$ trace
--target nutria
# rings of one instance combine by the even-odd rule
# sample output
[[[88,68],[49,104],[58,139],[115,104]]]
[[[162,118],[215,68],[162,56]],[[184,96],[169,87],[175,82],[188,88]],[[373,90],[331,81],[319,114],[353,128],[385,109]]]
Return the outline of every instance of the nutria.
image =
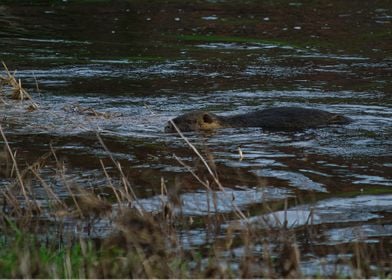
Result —
[[[193,111],[179,116],[169,121],[165,128],[165,132],[176,132],[172,122],[183,132],[192,131],[204,131],[227,127],[260,127],[267,130],[275,130],[288,131],[299,130],[333,124],[346,124],[351,122],[351,119],[342,115],[336,114],[321,110],[296,107],[276,107],[257,111],[249,113],[230,116],[221,116],[205,111]]]

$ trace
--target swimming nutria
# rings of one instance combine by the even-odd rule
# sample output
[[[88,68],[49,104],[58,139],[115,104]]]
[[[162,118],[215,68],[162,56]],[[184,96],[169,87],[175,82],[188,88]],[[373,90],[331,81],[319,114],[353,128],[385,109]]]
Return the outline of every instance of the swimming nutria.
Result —
[[[249,113],[230,116],[221,116],[205,111],[193,111],[179,116],[169,121],[165,128],[165,132],[177,132],[171,122],[173,122],[182,132],[193,131],[203,131],[226,127],[260,127],[269,130],[274,130],[289,131],[322,126],[333,124],[346,124],[351,122],[351,119],[342,115],[336,114],[321,110],[296,107],[276,107],[257,111]]]

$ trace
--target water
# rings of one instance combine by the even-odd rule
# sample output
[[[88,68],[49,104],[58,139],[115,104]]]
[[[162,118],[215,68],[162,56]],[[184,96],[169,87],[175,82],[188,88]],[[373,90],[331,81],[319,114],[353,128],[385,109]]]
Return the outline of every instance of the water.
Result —
[[[0,57],[11,70],[18,69],[17,74],[39,105],[39,110],[28,112],[26,103],[7,100],[0,102],[0,122],[12,147],[25,162],[33,162],[52,146],[60,158],[66,162],[68,179],[82,187],[103,186],[106,181],[98,159],[103,159],[114,178],[117,173],[110,165],[109,154],[98,141],[97,131],[114,157],[120,162],[140,200],[133,206],[157,213],[168,198],[161,195],[161,179],[179,194],[182,214],[194,217],[229,213],[229,220],[222,228],[238,222],[234,214],[236,206],[248,213],[250,222],[260,219],[270,227],[285,224],[293,229],[309,223],[309,216],[315,225],[325,225],[319,245],[328,246],[352,242],[358,238],[366,242],[392,241],[390,226],[392,174],[391,170],[392,146],[391,70],[390,29],[391,7],[387,3],[368,4],[337,3],[326,8],[319,4],[286,3],[274,4],[249,4],[239,15],[229,4],[207,2],[193,8],[188,4],[152,5],[129,2],[117,3],[72,3],[59,1],[52,4],[0,4]],[[174,154],[204,179],[208,177],[206,169],[188,146],[179,136],[162,132],[169,119],[187,111],[201,109],[224,115],[249,112],[273,106],[298,106],[328,110],[350,117],[355,121],[348,125],[305,130],[300,132],[267,132],[257,128],[223,129],[207,135],[185,134],[205,157],[213,159],[221,183],[227,189],[214,191],[212,199],[201,184],[173,156]],[[206,238],[206,229],[201,226],[180,233],[184,246],[193,248],[216,242],[213,238]],[[319,263],[308,252],[306,244],[300,243],[303,254],[302,270],[309,275],[318,273]],[[96,226],[99,238],[107,235],[111,227],[101,220]],[[52,181],[54,161],[42,168],[43,179]],[[68,194],[61,182],[54,182],[59,197],[67,198]],[[2,163],[0,186],[9,184],[5,163]],[[297,7],[313,21],[296,22]],[[276,211],[259,214],[263,203],[277,206]],[[336,262],[336,255],[323,255],[326,268]],[[286,200],[290,204],[287,211],[281,206]],[[349,274],[346,267],[341,267],[342,274]],[[69,226],[72,233],[75,221],[71,220]],[[211,6],[221,12],[210,13]]]

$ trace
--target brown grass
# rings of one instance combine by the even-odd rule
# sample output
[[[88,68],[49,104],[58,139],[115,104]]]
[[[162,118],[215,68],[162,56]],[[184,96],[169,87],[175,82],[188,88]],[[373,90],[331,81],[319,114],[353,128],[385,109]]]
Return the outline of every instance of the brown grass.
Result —
[[[20,100],[20,101],[24,100],[28,100],[30,103],[28,107],[27,108],[28,111],[33,111],[37,109],[38,109],[38,105],[33,99],[30,94],[26,91],[22,84],[21,80],[16,78],[16,71],[13,73],[10,72],[8,68],[4,62],[2,62],[3,68],[4,66],[5,76],[0,76],[0,93],[3,93],[8,91],[4,89],[4,87],[8,87],[10,93],[8,96],[9,99]],[[2,97],[1,100],[4,103],[6,103]]]

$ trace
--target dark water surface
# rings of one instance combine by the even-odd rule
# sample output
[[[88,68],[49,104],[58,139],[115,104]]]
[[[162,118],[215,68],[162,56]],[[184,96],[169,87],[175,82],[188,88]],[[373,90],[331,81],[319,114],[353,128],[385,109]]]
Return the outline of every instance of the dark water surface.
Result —
[[[320,248],[359,241],[382,244],[391,258],[392,176],[392,82],[392,41],[391,30],[392,6],[390,1],[274,1],[239,3],[234,1],[160,2],[119,1],[112,3],[104,1],[77,3],[73,1],[27,2],[0,1],[0,57],[11,70],[17,69],[17,74],[39,105],[39,110],[26,112],[26,103],[12,101],[0,102],[0,122],[13,149],[17,150],[21,165],[32,162],[49,150],[50,143],[60,158],[66,162],[69,179],[83,188],[100,187],[107,183],[98,159],[103,159],[114,178],[117,173],[111,166],[109,156],[97,139],[97,131],[116,160],[120,162],[140,202],[136,205],[148,211],[162,211],[161,180],[178,194],[182,203],[181,213],[197,218],[213,214],[229,214],[230,219],[222,226],[222,235],[229,225],[241,226],[234,213],[233,198],[238,207],[248,213],[250,222],[261,227],[279,226],[286,218],[288,227],[295,229],[305,225],[312,210],[314,226],[321,227],[315,246]],[[225,191],[216,191],[213,208],[211,199],[203,186],[175,159],[174,154],[204,179],[212,181],[200,160],[179,136],[162,132],[167,120],[190,110],[201,109],[223,114],[245,113],[273,106],[299,106],[322,109],[346,115],[354,120],[352,124],[290,133],[268,132],[253,128],[223,129],[209,135],[185,134],[207,159],[212,160]],[[341,256],[334,254],[321,255],[298,240],[303,259],[301,264],[304,275],[319,274],[321,258],[326,272],[331,274]],[[179,233],[186,248],[199,248],[215,242],[202,226]],[[102,237],[110,232],[110,226],[102,221],[97,225],[96,236]],[[52,181],[54,161],[42,169],[44,180]],[[1,167],[0,187],[13,181],[6,176],[6,165],[3,161]],[[69,195],[60,182],[51,182],[58,185],[57,194],[65,199]],[[95,116],[80,108],[90,108],[107,115]],[[348,267],[339,267],[341,275],[352,275]],[[240,245],[230,253],[239,256],[243,253]],[[267,202],[275,212],[269,213],[262,206]],[[283,210],[287,201],[288,211]]]

